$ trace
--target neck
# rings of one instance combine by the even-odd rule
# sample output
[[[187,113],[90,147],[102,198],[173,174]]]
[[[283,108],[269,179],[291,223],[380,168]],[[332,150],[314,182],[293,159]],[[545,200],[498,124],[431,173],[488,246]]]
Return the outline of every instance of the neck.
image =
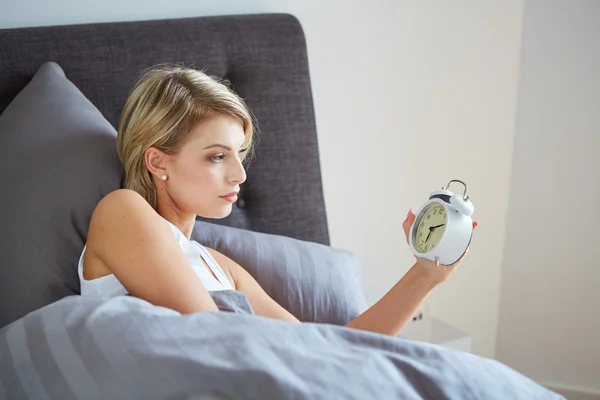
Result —
[[[190,239],[195,224],[196,216],[192,215],[183,214],[174,209],[170,207],[163,207],[157,206],[157,213],[174,225],[185,235],[188,240]]]

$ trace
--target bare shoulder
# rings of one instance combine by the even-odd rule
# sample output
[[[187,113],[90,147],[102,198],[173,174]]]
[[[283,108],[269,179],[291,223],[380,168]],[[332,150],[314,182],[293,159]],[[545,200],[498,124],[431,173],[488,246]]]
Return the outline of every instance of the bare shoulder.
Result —
[[[108,194],[99,202],[94,211],[90,224],[90,230],[96,227],[104,225],[108,222],[120,224],[134,221],[159,221],[161,218],[145,199],[141,195],[134,191],[129,189],[119,189]]]
[[[128,189],[120,189],[107,194],[97,205],[92,215],[88,233],[87,246],[91,253],[98,254],[110,249],[112,243],[121,240],[133,240],[140,237],[139,232],[156,232],[172,236],[169,227],[143,197],[136,192]]]
[[[118,189],[106,195],[98,204],[95,209],[93,217],[111,215],[117,212],[122,213],[128,213],[135,210],[146,213],[155,212],[145,199],[138,193],[129,189]]]
[[[136,192],[126,189],[119,189],[108,194],[98,203],[93,213],[90,223],[86,245],[86,249],[83,260],[83,275],[85,279],[95,279],[112,273],[111,269],[105,263],[102,258],[102,250],[108,247],[107,239],[114,238],[115,234],[112,229],[114,221],[119,213],[124,221],[130,212],[129,210],[144,210],[145,207],[149,206],[143,197]]]

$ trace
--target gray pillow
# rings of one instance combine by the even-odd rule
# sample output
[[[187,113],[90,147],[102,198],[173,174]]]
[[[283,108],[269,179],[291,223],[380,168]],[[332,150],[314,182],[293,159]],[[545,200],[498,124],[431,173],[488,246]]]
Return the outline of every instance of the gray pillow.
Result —
[[[109,192],[119,188],[123,171],[116,153],[116,131],[90,101],[68,80],[60,67],[54,63],[46,63],[41,66],[27,86],[22,90],[0,116],[0,144],[3,154],[0,158],[3,192],[0,202],[3,217],[0,232],[0,328],[32,311],[67,296],[79,293],[77,262],[84,245],[92,212],[100,199]]]
[[[361,289],[362,259],[354,253],[341,249],[282,236],[254,232],[205,222],[197,220],[192,235],[192,239],[229,257],[249,272],[272,298],[301,321],[343,325],[362,313],[368,307]]]

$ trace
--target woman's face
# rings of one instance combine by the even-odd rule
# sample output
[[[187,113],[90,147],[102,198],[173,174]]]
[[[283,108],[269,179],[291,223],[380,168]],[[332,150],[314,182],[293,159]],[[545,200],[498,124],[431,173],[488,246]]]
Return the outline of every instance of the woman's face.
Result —
[[[245,149],[242,148],[245,138],[243,127],[239,121],[231,117],[223,115],[218,115],[203,121],[194,127],[185,143],[177,154],[166,156],[165,163],[166,173],[169,179],[161,182],[169,200],[181,213],[198,215],[207,218],[223,218],[230,214],[241,184],[246,180],[246,174],[240,158]]]

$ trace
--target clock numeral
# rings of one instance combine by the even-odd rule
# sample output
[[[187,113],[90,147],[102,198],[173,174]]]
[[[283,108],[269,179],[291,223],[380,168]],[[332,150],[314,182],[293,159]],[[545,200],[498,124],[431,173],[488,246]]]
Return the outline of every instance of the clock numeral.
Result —
[[[421,228],[425,227],[424,226],[424,222],[421,222],[420,225]]]
[[[436,215],[438,211],[436,208],[433,213],[435,215]]]
[[[430,219],[431,217],[431,215],[427,215],[427,219]]]
[[[427,251],[429,247],[429,245],[425,245],[424,250],[426,250]]]

